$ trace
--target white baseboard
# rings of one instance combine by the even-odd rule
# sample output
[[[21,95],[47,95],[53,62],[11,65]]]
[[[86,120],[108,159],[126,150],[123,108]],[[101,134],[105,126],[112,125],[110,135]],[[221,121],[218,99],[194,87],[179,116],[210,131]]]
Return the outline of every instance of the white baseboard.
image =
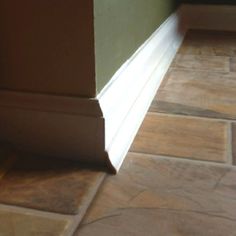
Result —
[[[199,29],[230,30],[236,30],[236,6],[222,6],[182,5],[178,11],[170,16],[120,69],[97,97],[93,99],[72,97],[45,95],[15,92],[0,90],[0,140],[12,143],[17,147],[44,155],[75,159],[103,164],[109,164],[117,173],[123,161],[153,98],[181,43],[188,28]]]
[[[46,156],[52,156],[60,158],[75,159],[82,161],[92,163],[90,162],[105,164],[106,162],[104,152],[104,119],[94,116],[85,116],[72,113],[52,112],[48,111],[8,106],[0,106],[0,142],[12,145],[16,149],[22,151],[26,151],[34,154]]]
[[[118,171],[139,128],[147,111],[149,106],[157,91],[165,74],[181,43],[187,30],[190,29],[203,29],[236,31],[236,6],[208,5],[193,5],[183,4],[176,13],[172,14],[157,30],[121,68],[114,76],[101,93],[97,97],[101,107],[105,121],[105,148],[108,154],[109,160],[114,168]]]
[[[98,96],[94,99],[60,96],[47,95],[0,90],[0,141],[11,143],[17,148],[49,156],[54,156],[104,164],[108,164],[117,173],[152,100],[183,38],[183,31],[179,28],[180,10],[168,18],[157,30],[136,52],[121,68]]]
[[[118,171],[123,161],[140,125],[141,124],[146,113],[165,74],[183,39],[185,30],[184,27],[180,28],[180,10],[170,16],[137,51],[121,68],[114,76],[108,84],[98,96],[97,98],[101,107],[105,121],[105,147],[110,161],[115,170]]]

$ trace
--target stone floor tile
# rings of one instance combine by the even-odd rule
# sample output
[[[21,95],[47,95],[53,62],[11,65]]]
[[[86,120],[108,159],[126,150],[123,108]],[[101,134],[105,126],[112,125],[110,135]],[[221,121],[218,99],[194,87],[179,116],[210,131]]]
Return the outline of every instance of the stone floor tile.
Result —
[[[227,158],[227,127],[226,123],[219,121],[214,121],[196,118],[190,118],[165,115],[161,115],[153,113],[149,113],[146,117],[133,143],[131,150],[135,152],[154,154],[179,157],[202,160],[220,162],[226,162]]]
[[[66,214],[84,214],[95,194],[104,177],[105,173],[98,170],[91,170],[78,163],[70,161],[57,159],[49,159],[33,157],[27,157],[21,156],[14,165],[0,181],[0,203],[21,206],[50,212],[54,212]]]
[[[142,154],[138,154],[130,153],[117,176],[109,176],[100,190],[77,233],[80,236],[108,235],[121,236],[140,235],[157,236],[165,236],[169,235],[174,236],[231,236],[235,235],[236,229],[236,202],[235,198],[236,192],[235,184],[236,174],[236,169],[232,167],[228,167],[164,158]]]
[[[206,46],[202,46],[190,45],[186,44],[188,45],[184,45],[179,49],[178,54],[200,55],[214,56],[216,55],[215,51],[213,47]]]
[[[213,56],[224,56],[231,57],[236,56],[236,33],[234,32],[221,32],[217,31],[197,30],[189,30],[187,33],[183,43],[178,52],[178,54],[200,55]]]
[[[205,45],[215,48],[231,48],[231,52],[232,51],[236,49],[236,34],[235,32],[223,31],[203,30],[189,30],[186,34],[186,36],[184,40],[183,46],[190,45],[198,47],[207,46]]]
[[[197,45],[185,43],[180,49],[179,48],[178,54],[196,55],[215,56],[221,56],[232,57],[236,56],[236,48],[234,49],[231,48],[231,47],[220,45],[222,46],[215,46]]]
[[[23,213],[6,210],[0,209],[0,236],[38,236],[68,236],[67,232],[69,227],[73,223],[68,219],[61,219],[43,216],[39,216],[22,210]]]
[[[195,55],[187,55],[177,54],[172,64],[172,68],[184,69],[197,70],[209,71],[222,72],[229,72],[230,70],[230,58],[225,56],[217,56]]]
[[[218,118],[236,119],[236,73],[219,73],[200,71],[193,71],[174,69],[169,71],[163,84],[157,94],[151,106],[150,111],[157,112],[175,113],[180,114],[199,116]]]

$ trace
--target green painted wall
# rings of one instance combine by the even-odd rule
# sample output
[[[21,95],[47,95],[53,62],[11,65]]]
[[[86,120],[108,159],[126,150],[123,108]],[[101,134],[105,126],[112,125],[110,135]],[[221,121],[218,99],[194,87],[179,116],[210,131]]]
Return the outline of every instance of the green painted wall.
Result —
[[[171,13],[175,9],[177,0],[67,0],[33,1],[29,0],[0,0],[0,89],[5,89],[28,92],[78,96],[83,97],[94,97],[107,83],[119,68],[158,27]]]
[[[16,0],[0,0],[0,89],[7,89],[34,92],[85,97],[94,97],[109,81],[114,74],[120,67],[175,9],[178,4],[179,0],[86,0],[52,0],[48,1]],[[183,0],[182,3],[193,3],[236,4],[236,0]]]
[[[95,50],[96,72],[96,87],[98,93],[104,87],[118,69],[157,28],[172,12],[176,8],[177,2],[176,0],[94,0],[94,14],[95,22],[94,20],[95,32]]]
[[[236,5],[236,0],[182,0],[183,3],[199,4],[225,4]]]

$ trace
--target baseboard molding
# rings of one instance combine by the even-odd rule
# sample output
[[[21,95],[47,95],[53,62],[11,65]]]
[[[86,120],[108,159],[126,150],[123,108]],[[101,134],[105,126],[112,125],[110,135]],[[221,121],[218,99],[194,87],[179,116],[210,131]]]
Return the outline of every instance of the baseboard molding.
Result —
[[[92,99],[84,98],[34,94],[0,90],[0,141],[14,144],[15,147],[44,155],[74,159],[104,165],[109,165],[114,172],[118,171],[141,124],[150,104],[158,89],[166,72],[180,45],[188,28],[236,31],[236,7],[232,6],[185,5],[180,6],[178,11],[171,15],[118,71],[107,85],[97,97]]]
[[[85,162],[94,163],[102,165],[106,165],[106,154],[104,150],[104,121],[100,107],[96,99],[90,99],[73,97],[49,95],[33,93],[16,92],[7,90],[0,90],[0,142],[8,145],[20,151],[26,151],[33,154],[51,157],[52,156],[60,158],[76,159]]]
[[[179,29],[180,14],[182,13],[179,11],[170,16],[121,68],[114,76],[110,82],[97,97],[93,99],[18,92],[6,90],[0,90],[0,142],[6,142],[12,144],[15,148],[25,150],[47,156],[54,156],[79,160],[104,165],[109,165],[114,172],[118,171],[152,100],[161,82],[163,77],[183,38],[183,29]]]
[[[98,96],[98,100],[105,120],[105,147],[109,160],[116,171],[118,171],[141,124],[151,102],[154,97],[169,66],[177,51],[180,46],[185,34],[188,29],[198,29],[221,30],[236,31],[236,25],[232,23],[236,22],[236,6],[208,5],[195,5],[183,4],[176,13],[172,14],[140,48],[121,68],[114,76],[104,89]]]
[[[25,92],[6,90],[0,89],[0,107],[16,108],[23,109],[48,112],[62,113],[78,115],[83,116],[88,116],[97,117],[102,116],[102,112],[97,99],[91,98],[85,98],[65,96],[51,95],[36,93]]]
[[[118,171],[136,134],[139,127],[142,122],[145,115],[165,74],[183,39],[186,28],[181,23],[181,11],[178,11],[170,16],[137,51],[121,68],[114,76],[97,98],[101,107],[101,108],[105,122],[105,147],[109,160],[116,171]]]
[[[16,150],[31,153],[37,156],[43,156],[73,159],[85,162],[103,165],[107,162],[104,150],[104,121],[102,117],[85,116],[74,114],[44,111],[4,106],[0,106],[0,143],[9,145]]]

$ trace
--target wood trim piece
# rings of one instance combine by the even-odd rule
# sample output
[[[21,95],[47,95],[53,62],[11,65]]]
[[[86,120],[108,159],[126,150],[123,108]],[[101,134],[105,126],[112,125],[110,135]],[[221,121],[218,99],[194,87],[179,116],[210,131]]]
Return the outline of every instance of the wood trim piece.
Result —
[[[29,110],[34,110],[39,111],[50,112],[65,113],[81,115],[98,117],[102,116],[102,112],[98,103],[97,99],[64,96],[60,96],[44,94],[36,93],[19,92],[7,90],[0,90],[0,107],[17,108]]]
[[[188,28],[200,29],[229,30],[236,31],[236,6],[194,5],[182,5],[177,12],[173,13],[136,52],[117,72],[100,94],[95,99],[23,93],[0,90],[0,140],[12,142],[21,147],[27,147],[44,154],[62,156],[66,158],[72,158],[90,162],[103,163],[108,162],[116,173],[119,169],[122,163],[151,102],[183,39]]]
[[[105,148],[112,166],[118,171],[122,163],[144,117],[153,98],[179,47],[184,37],[186,29],[182,21],[181,9],[170,16],[156,31],[119,70],[103,90],[97,97],[102,110],[105,121]]]
[[[104,151],[104,120],[100,117],[84,116],[72,114],[52,112],[41,111],[9,107],[0,107],[1,116],[0,117],[0,142],[9,144],[18,150],[36,154],[37,157],[41,155],[49,157],[55,157],[69,159],[74,159],[85,162],[99,164],[105,166],[107,161],[106,158],[106,154]]]

